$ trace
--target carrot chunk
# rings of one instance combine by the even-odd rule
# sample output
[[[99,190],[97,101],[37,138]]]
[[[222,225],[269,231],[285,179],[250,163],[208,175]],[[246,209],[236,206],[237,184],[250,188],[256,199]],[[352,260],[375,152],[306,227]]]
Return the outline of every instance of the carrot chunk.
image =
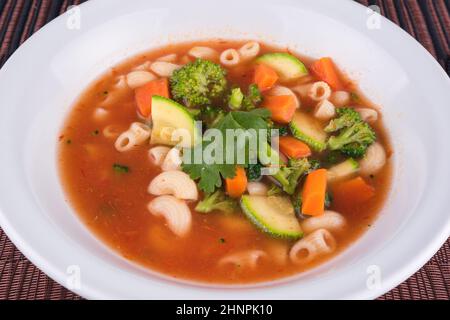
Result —
[[[310,173],[307,177],[301,194],[302,198],[302,213],[306,215],[314,216],[318,216],[323,214],[325,209],[325,200],[327,184],[327,169],[319,169]]]
[[[297,139],[293,137],[287,136],[283,137],[279,137],[279,143],[280,151],[285,155],[291,158],[297,159],[310,156],[311,154],[311,150],[308,145]]]
[[[262,64],[258,64],[260,65],[257,65],[254,73],[254,82],[262,92],[269,89],[273,87],[277,81],[278,80],[278,76],[276,72],[272,69],[269,67]]]
[[[375,188],[369,184],[361,177],[358,177],[351,180],[341,182],[332,187],[334,202],[335,200],[336,205],[348,207],[352,205],[358,205],[366,202],[372,198],[375,194]]]
[[[262,106],[266,108],[271,111],[271,119],[276,122],[286,124],[290,123],[295,113],[296,107],[294,98],[290,95],[282,95],[278,96],[266,96],[263,101]]]
[[[152,96],[156,95],[164,97],[169,98],[169,86],[168,81],[165,77],[164,79],[160,79],[152,81],[139,88],[135,89],[135,99],[138,107],[138,111],[143,117],[148,118],[151,114],[151,110]]]
[[[334,64],[332,59],[328,57],[320,59],[313,63],[311,67],[311,71],[320,79],[328,83],[333,90],[342,90],[344,87],[341,80],[338,72]]]
[[[247,183],[248,183],[245,169],[241,167],[237,167],[236,169],[236,173],[235,177],[231,178],[226,178],[225,181],[226,187],[226,191],[229,196],[233,198],[238,198],[243,194],[244,194],[247,188]]]

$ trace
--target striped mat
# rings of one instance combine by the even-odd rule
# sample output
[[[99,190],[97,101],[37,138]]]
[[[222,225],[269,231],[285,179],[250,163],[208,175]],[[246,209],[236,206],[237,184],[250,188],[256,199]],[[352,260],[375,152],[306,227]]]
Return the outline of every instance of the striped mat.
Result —
[[[450,75],[450,52],[449,48],[450,28],[450,0],[357,0],[365,6],[376,5],[380,9],[381,13],[407,31],[421,43],[437,60]],[[82,298],[64,288],[48,277],[25,258],[0,229],[0,299],[80,299]],[[11,54],[29,37],[44,25],[67,10],[69,6],[79,4],[85,0],[0,0],[0,66],[2,66]],[[450,239],[425,266],[403,283],[379,299],[387,300],[408,299],[450,299],[450,266],[449,262],[450,248]]]

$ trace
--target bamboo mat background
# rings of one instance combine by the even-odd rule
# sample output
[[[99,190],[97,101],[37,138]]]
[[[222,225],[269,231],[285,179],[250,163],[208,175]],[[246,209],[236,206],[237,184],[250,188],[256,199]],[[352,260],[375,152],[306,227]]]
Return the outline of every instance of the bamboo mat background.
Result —
[[[426,47],[450,75],[450,52],[449,48],[450,28],[450,0],[358,0],[361,4],[379,6],[383,15],[390,19],[408,32]],[[82,298],[64,288],[52,280],[25,258],[11,242],[0,228],[0,299],[80,299]],[[0,67],[4,64],[11,54],[29,37],[44,25],[67,10],[69,6],[78,4],[86,0],[0,0]],[[449,262],[450,248],[450,239],[424,267],[402,284],[379,299],[450,299],[450,266]]]

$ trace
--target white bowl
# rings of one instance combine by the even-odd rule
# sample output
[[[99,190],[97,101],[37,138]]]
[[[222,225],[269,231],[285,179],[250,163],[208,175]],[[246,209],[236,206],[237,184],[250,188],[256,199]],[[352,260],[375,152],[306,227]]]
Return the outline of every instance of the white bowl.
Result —
[[[0,71],[0,145],[1,149],[0,210],[0,224],[9,237],[28,258],[52,278],[86,298],[211,299],[324,299],[374,298],[393,288],[418,270],[439,248],[450,234],[450,219],[447,206],[450,187],[450,108],[450,82],[448,77],[425,49],[395,25],[351,1],[229,0],[225,2],[168,0],[161,2],[142,0],[92,0],[55,20],[34,35],[13,56]],[[249,286],[210,286],[172,280],[129,263],[96,239],[79,220],[76,214],[65,201],[56,166],[56,151],[58,132],[74,100],[87,85],[110,66],[141,51],[173,42],[217,37],[255,39],[276,44],[284,44],[301,53],[315,57],[332,56],[375,102],[383,107],[384,120],[390,132],[394,149],[394,182],[388,202],[373,227],[360,239],[340,256],[309,272],[276,282]],[[79,16],[81,29],[76,29]]]

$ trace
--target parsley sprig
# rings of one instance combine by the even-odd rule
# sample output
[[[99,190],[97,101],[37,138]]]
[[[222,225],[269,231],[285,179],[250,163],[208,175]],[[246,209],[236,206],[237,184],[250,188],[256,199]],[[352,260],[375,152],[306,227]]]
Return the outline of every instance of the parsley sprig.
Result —
[[[239,111],[228,112],[213,128],[218,130],[222,133],[223,141],[223,149],[219,151],[221,154],[216,156],[222,157],[223,161],[219,161],[211,164],[204,159],[199,163],[195,163],[194,155],[206,149],[211,143],[215,143],[215,140],[207,141],[203,141],[193,149],[200,148],[199,150],[192,150],[186,154],[191,154],[191,160],[183,163],[182,167],[183,171],[189,174],[191,178],[195,180],[199,179],[199,188],[206,193],[211,193],[222,186],[222,179],[235,177],[235,164],[238,157],[238,153],[245,152],[244,163],[239,164],[246,168],[254,160],[247,142],[244,147],[237,144],[238,138],[233,136],[233,141],[227,141],[226,129],[241,130],[242,134],[246,134],[250,128],[257,131],[261,129],[268,130],[268,124],[266,120],[270,116],[270,112],[266,109],[255,109],[249,112]],[[234,144],[234,155],[232,155],[235,160],[233,164],[227,163],[226,158],[226,145]],[[265,138],[260,142],[259,135],[257,135],[258,143],[267,143]]]

